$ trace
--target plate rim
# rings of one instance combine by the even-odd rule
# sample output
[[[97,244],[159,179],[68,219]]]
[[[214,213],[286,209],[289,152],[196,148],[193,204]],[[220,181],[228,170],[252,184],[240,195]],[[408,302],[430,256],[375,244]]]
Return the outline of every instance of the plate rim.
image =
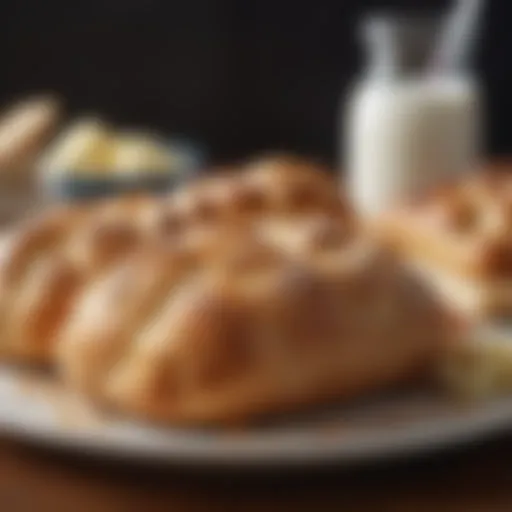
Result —
[[[0,432],[10,437],[48,447],[71,452],[123,460],[200,466],[237,467],[285,466],[315,466],[335,463],[349,465],[422,454],[467,444],[506,430],[512,426],[512,397],[504,397],[470,409],[455,417],[437,416],[428,421],[405,422],[397,427],[376,428],[357,435],[347,435],[340,426],[339,433],[329,431],[329,436],[318,429],[308,430],[290,437],[286,429],[277,434],[243,437],[229,433],[218,436],[195,430],[165,428],[142,424],[123,419],[113,421],[103,429],[97,430],[85,427],[69,427],[54,419],[42,419],[36,407],[27,407],[27,396],[20,391],[8,393],[6,389],[21,370],[0,368]],[[51,402],[40,397],[34,399],[47,407]]]

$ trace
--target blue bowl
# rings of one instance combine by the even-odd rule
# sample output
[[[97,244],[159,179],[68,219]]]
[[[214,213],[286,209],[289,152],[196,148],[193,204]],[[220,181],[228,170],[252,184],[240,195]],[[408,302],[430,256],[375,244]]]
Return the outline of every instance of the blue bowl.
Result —
[[[185,140],[174,139],[166,144],[170,151],[180,155],[179,161],[183,162],[178,168],[171,168],[166,171],[154,171],[150,169],[137,171],[137,177],[127,173],[118,172],[115,177],[106,172],[100,177],[93,175],[89,176],[85,173],[74,173],[72,168],[67,172],[60,172],[50,175],[43,175],[43,187],[46,194],[55,199],[77,200],[101,198],[121,194],[139,192],[156,193],[164,193],[196,176],[201,168],[205,166],[207,159],[205,150],[198,145]]]

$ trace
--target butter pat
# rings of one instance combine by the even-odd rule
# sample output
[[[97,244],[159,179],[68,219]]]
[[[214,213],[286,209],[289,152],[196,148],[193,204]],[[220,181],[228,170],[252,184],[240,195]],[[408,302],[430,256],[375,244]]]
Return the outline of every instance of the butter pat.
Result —
[[[108,129],[101,121],[94,119],[85,119],[76,123],[66,130],[53,147],[44,160],[43,167],[48,173],[73,173],[104,174],[111,166],[114,147],[112,137]]]
[[[113,157],[113,172],[116,174],[145,174],[149,172],[154,173],[161,173],[172,170],[172,160],[170,152],[161,144],[149,135],[145,134],[129,133],[118,136],[115,146]]]
[[[485,399],[512,391],[512,329],[501,329],[496,327],[477,330],[466,340],[451,351],[443,362],[442,369],[442,378],[444,383],[450,391],[461,397],[469,399]]]

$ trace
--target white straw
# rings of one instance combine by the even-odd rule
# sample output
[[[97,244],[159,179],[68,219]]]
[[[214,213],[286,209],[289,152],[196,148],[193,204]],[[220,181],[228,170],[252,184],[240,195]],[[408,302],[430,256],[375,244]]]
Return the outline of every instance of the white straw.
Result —
[[[484,4],[483,0],[457,0],[455,5],[452,11],[447,18],[446,23],[441,33],[438,45],[434,53],[433,66],[432,71],[436,73],[445,71],[458,70],[462,69],[466,66],[472,50],[472,44],[476,38],[479,18]]]

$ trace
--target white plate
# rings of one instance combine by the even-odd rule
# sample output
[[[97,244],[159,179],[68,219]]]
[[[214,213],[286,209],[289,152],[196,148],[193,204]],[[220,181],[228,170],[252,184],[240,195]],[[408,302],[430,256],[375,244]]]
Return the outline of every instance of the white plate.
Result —
[[[161,429],[113,418],[109,414],[96,412],[69,394],[51,377],[26,372],[18,369],[0,368],[0,430],[22,439],[77,452],[149,462],[233,466],[245,466],[340,463],[353,463],[429,450],[470,441],[512,426],[512,398],[502,399],[479,406],[463,407],[436,396],[433,392],[420,392],[384,397],[356,406],[335,408],[301,417],[292,418],[250,430],[229,431]]]

